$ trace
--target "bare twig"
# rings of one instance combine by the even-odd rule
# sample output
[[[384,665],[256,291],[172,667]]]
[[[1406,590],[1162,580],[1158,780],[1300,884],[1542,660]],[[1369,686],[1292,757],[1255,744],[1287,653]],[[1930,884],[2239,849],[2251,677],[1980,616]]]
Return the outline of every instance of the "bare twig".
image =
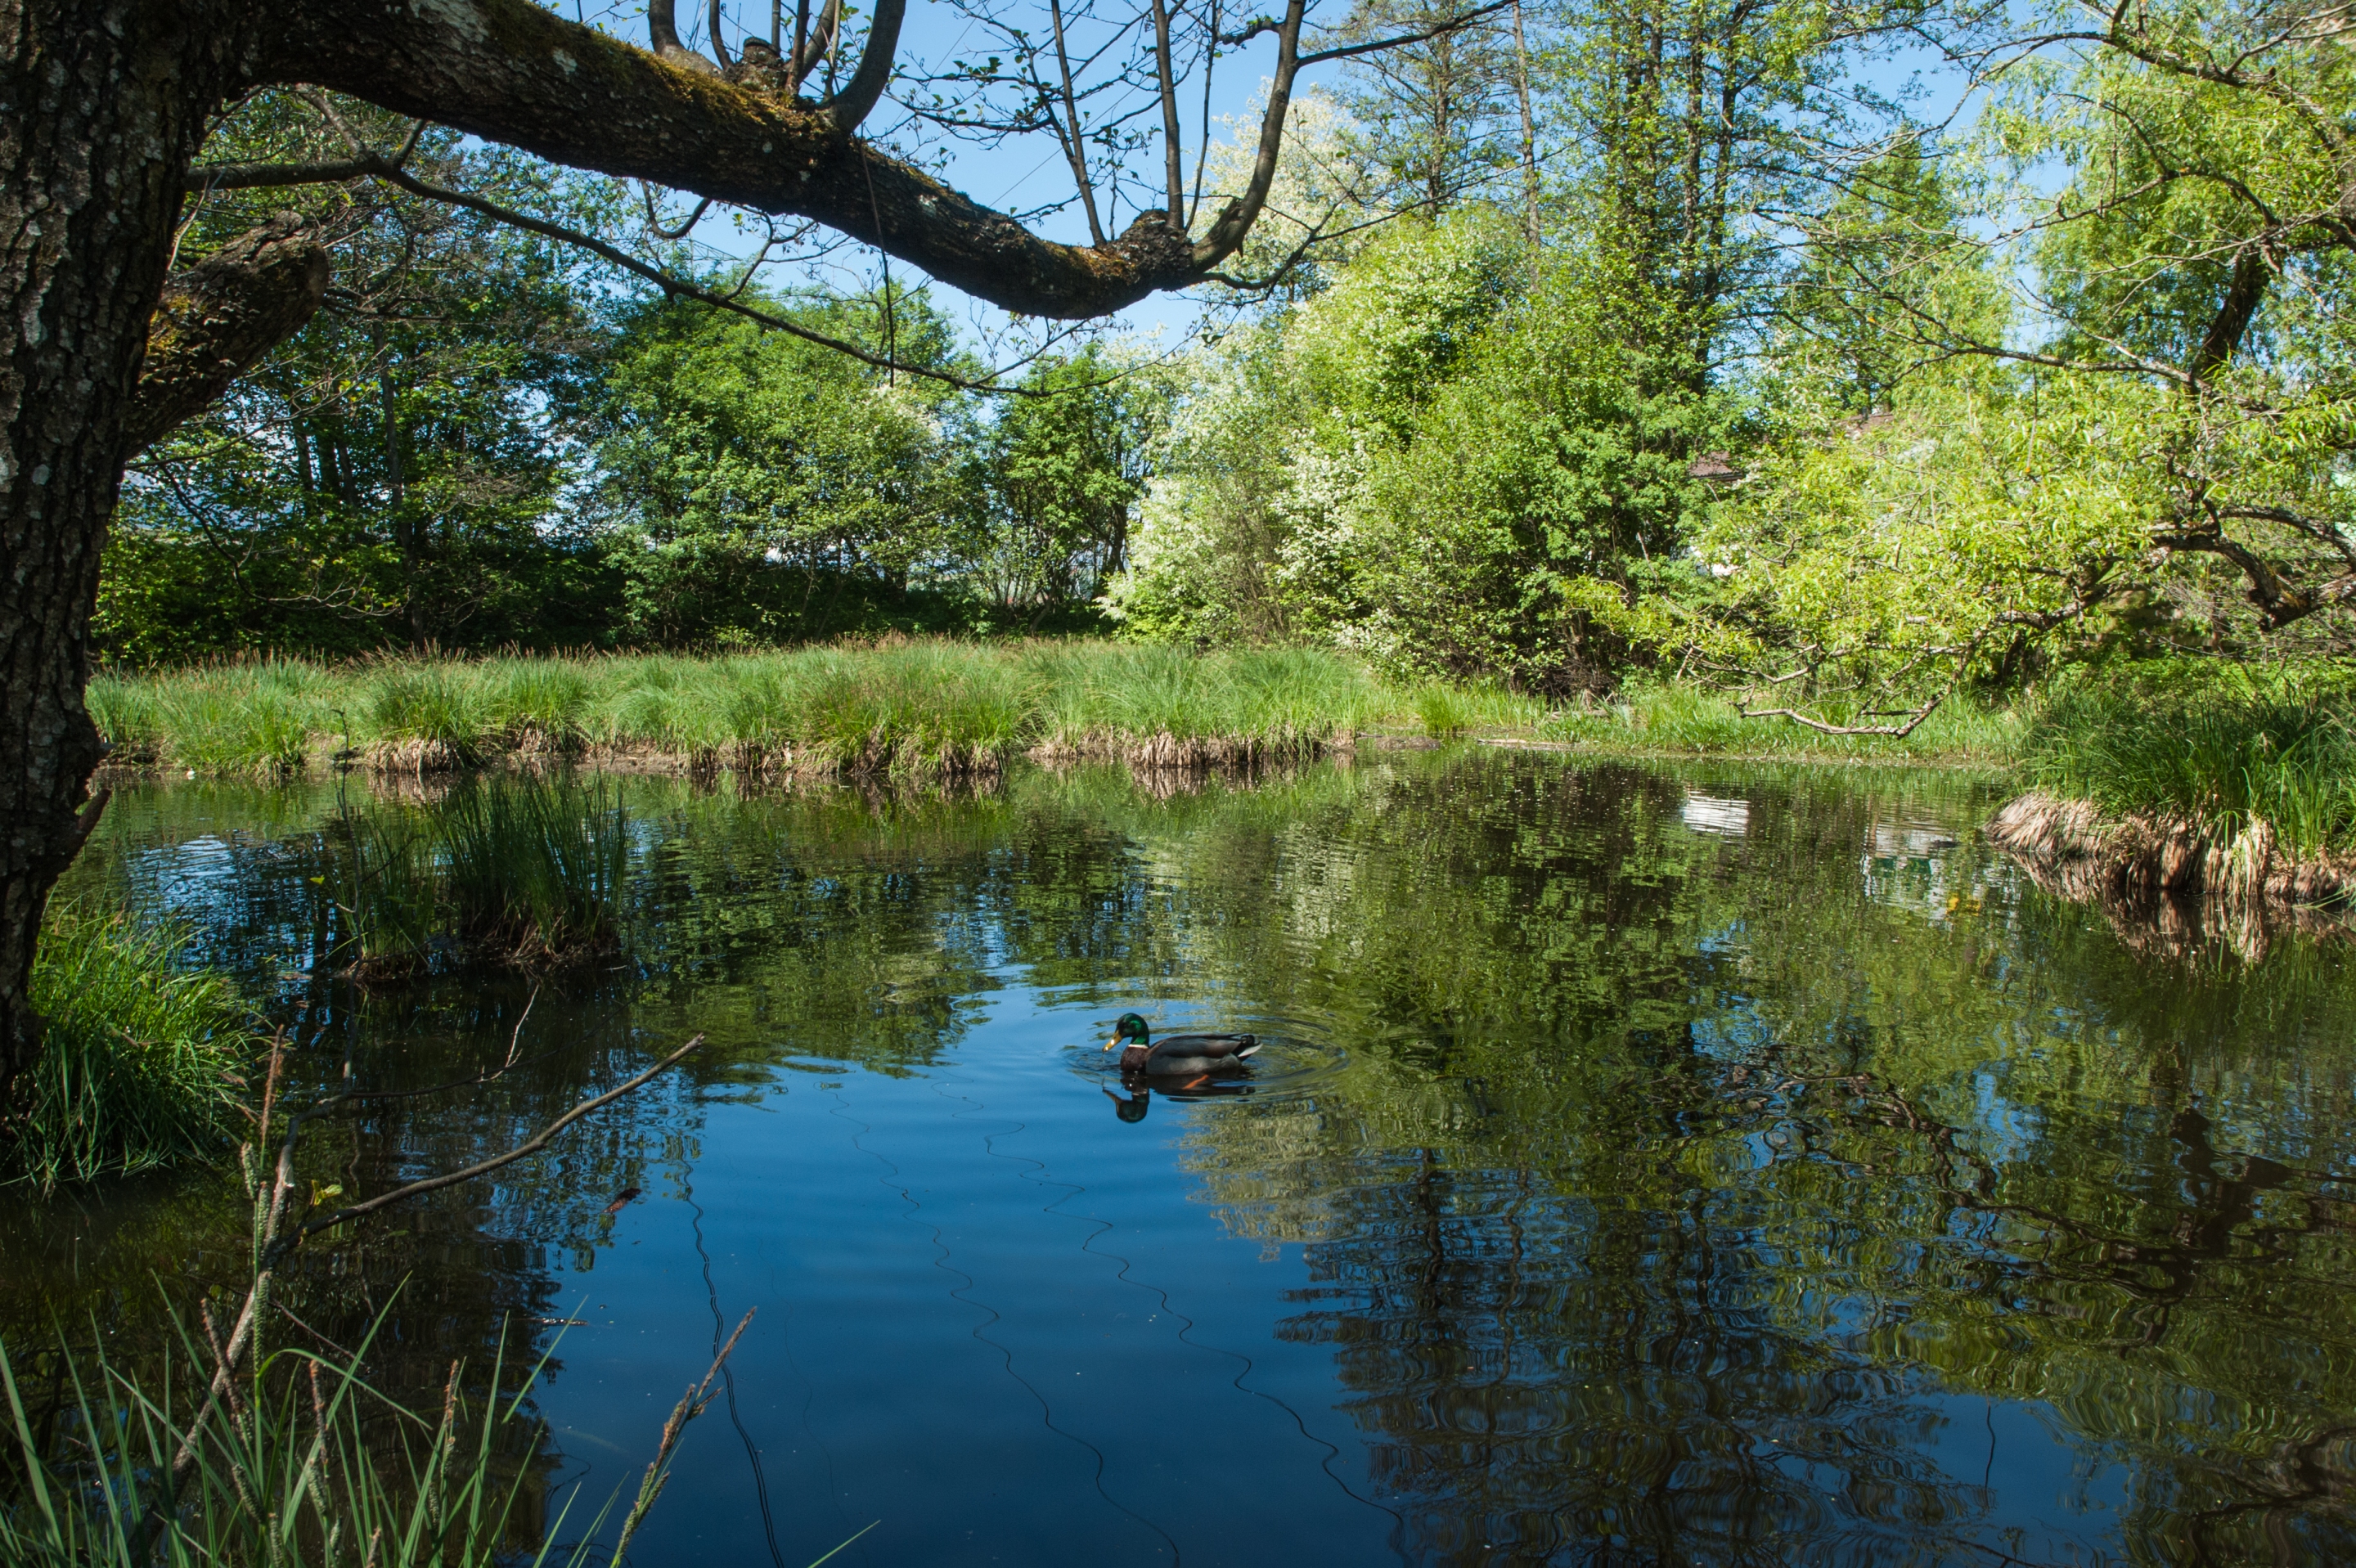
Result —
[[[304,1237],[355,1220],[414,1197],[477,1179],[542,1149],[571,1124],[630,1094],[685,1058],[704,1041],[701,1033],[669,1056],[612,1090],[580,1103],[523,1143],[509,1150],[456,1171],[423,1179],[305,1223],[286,1243],[280,1255],[291,1251]]]
[[[1901,738],[1909,735],[1938,708],[1949,693],[1943,691],[1910,712],[1902,723],[1895,725],[1847,726],[1834,725],[1813,718],[1788,708],[1754,710],[1738,704],[1738,714],[1745,719],[1782,718],[1825,734],[1841,736],[1880,736]]]

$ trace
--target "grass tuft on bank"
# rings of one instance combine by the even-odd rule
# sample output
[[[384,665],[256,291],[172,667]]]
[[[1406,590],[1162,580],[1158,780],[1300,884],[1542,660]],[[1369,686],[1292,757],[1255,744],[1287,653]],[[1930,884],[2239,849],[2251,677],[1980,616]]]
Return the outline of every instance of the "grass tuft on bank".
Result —
[[[2203,660],[2168,660],[2057,682],[2047,691],[2025,738],[2026,773],[2037,786],[2059,798],[2089,800],[2109,813],[2164,814],[2195,822],[2210,837],[2231,837],[2255,821],[2270,825],[2281,848],[2298,856],[2356,850],[2356,672],[2329,666],[2254,667]]]
[[[175,932],[135,926],[126,919],[63,906],[53,908],[39,944],[32,976],[32,1000],[48,1022],[42,1053],[16,1089],[17,1104],[0,1122],[0,1186],[29,1184],[46,1190],[66,1182],[141,1172],[213,1154],[225,1147],[238,1125],[236,1074],[260,1049],[249,1015],[227,977],[178,965]]]

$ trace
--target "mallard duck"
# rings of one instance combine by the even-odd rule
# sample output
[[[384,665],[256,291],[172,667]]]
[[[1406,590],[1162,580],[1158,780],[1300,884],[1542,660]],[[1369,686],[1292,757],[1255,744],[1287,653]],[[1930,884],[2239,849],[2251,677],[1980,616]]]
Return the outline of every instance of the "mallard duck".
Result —
[[[1153,1043],[1146,1019],[1130,1012],[1118,1019],[1114,1033],[1102,1049],[1108,1051],[1126,1043],[1119,1064],[1123,1073],[1177,1074],[1195,1075],[1237,1068],[1260,1048],[1255,1036],[1246,1033],[1195,1033],[1171,1036]]]

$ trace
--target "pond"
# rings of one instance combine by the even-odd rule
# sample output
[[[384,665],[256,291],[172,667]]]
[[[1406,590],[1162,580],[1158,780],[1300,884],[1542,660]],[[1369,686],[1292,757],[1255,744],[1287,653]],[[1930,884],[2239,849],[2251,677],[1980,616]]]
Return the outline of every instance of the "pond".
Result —
[[[700,1030],[709,1043],[680,1070],[524,1162],[306,1252],[288,1298],[313,1331],[337,1341],[389,1310],[371,1363],[389,1384],[434,1398],[454,1356],[481,1376],[500,1343],[550,1350],[534,1483],[558,1534],[579,1535],[648,1460],[663,1415],[746,1309],[757,1313],[631,1557],[638,1563],[808,1563],[866,1527],[837,1563],[2308,1563],[2356,1557],[2355,981],[2343,943],[2286,931],[2263,955],[2169,951],[2039,891],[1976,837],[1999,788],[1957,776],[1628,763],[1463,747],[1377,755],[1242,784],[1027,771],[970,796],[616,779],[630,823],[622,954],[554,975],[355,987],[324,973],[317,837],[335,812],[416,809],[356,777],[275,790],[176,782],[121,793],[68,891],[187,920],[191,957],[232,967],[288,1029],[300,1083],[427,1088],[520,1055],[516,1071],[470,1093],[385,1102],[314,1147],[316,1177],[364,1193],[490,1154]],[[131,1345],[164,1333],[159,1305],[238,1276],[244,1225],[234,1174],[214,1171],[9,1203],[0,1226],[0,1321],[15,1337],[55,1320]],[[1098,1047],[1131,1009],[1156,1025],[1248,1029],[1267,1042],[1243,1078],[1138,1096]]]

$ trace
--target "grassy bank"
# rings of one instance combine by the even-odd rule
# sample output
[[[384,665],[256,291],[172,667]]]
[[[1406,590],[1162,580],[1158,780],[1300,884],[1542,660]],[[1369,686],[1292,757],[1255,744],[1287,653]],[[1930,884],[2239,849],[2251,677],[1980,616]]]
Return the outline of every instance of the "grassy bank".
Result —
[[[238,1125],[235,1073],[249,1064],[259,1048],[249,1014],[225,977],[177,965],[174,935],[69,907],[54,908],[44,928],[32,976],[32,999],[48,1022],[43,1049],[12,1111],[0,1123],[0,1186],[29,1183],[46,1189],[63,1182],[144,1171],[226,1148]]]
[[[337,757],[389,770],[427,772],[519,757],[573,755],[785,772],[947,774],[995,772],[1018,754],[1186,765],[1311,755],[1352,732],[1515,738],[1614,751],[1930,763],[2003,761],[2012,727],[2005,716],[1956,707],[1907,738],[1826,737],[1778,720],[1742,720],[1721,698],[1670,687],[1634,688],[1616,701],[1572,708],[1491,688],[1383,683],[1341,655],[1301,648],[1206,653],[1106,642],[976,644],[936,639],[701,658],[679,655],[386,661],[340,667],[273,660],[93,680],[90,704],[117,763],[222,775],[271,776],[318,767]]]
[[[792,771],[948,773],[993,771],[1026,750],[1113,757],[1158,750],[1157,761],[1193,762],[1316,751],[1335,734],[1392,717],[1399,700],[1354,665],[1333,656],[1290,649],[1196,656],[1174,649],[1100,643],[980,644],[914,641],[879,646],[838,645],[734,656],[641,656],[383,662],[337,667],[276,660],[93,680],[90,706],[118,762],[222,775],[295,773],[337,753],[382,767],[426,772],[516,755],[634,755]]]
[[[1687,685],[1633,683],[1609,699],[1561,709],[1537,723],[1536,734],[1547,741],[1593,748],[1653,754],[1751,758],[1795,762],[1869,762],[1893,764],[2002,767],[2018,760],[2026,726],[2023,709],[1993,707],[1961,696],[1950,699],[1907,736],[1827,734],[1783,719],[1745,718],[1732,700],[1719,693]]]
[[[2145,909],[2157,895],[2216,894],[2251,910],[2264,904],[2345,906],[2356,900],[2356,673],[2325,665],[2261,668],[2170,660],[2059,684],[2047,693],[2026,740],[2025,781],[2032,788],[2006,805],[1988,827],[1990,839],[2030,866],[2042,882],[2069,896]]]

